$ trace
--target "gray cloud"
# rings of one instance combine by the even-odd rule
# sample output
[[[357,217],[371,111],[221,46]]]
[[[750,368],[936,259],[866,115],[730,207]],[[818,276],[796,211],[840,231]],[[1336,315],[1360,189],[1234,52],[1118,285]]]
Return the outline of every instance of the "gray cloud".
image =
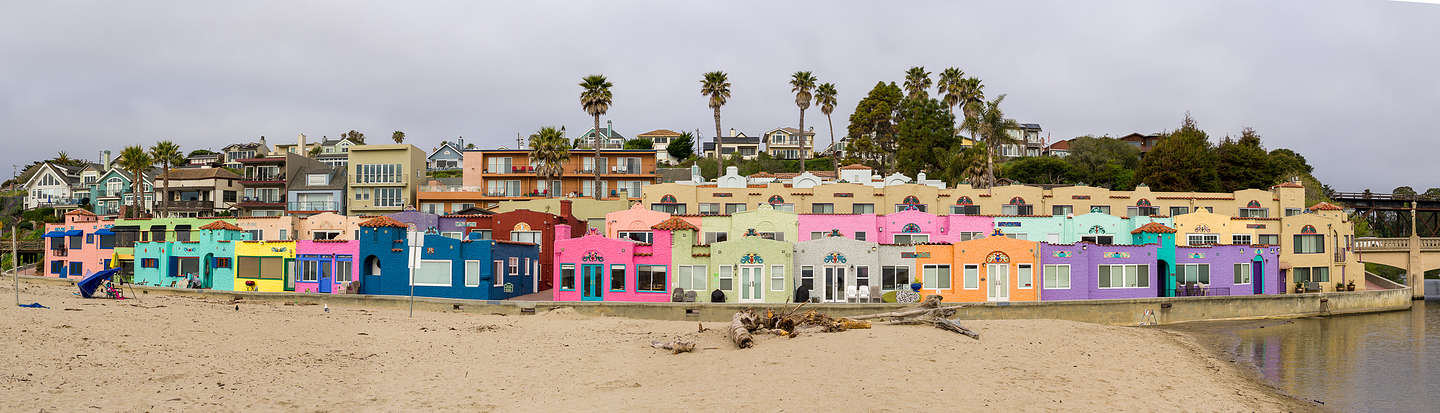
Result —
[[[1431,118],[1440,101],[1435,69],[1440,61],[1440,6],[1391,2],[1083,2],[905,3],[904,7],[876,2],[553,2],[530,4],[457,2],[297,3],[279,2],[80,3],[24,2],[7,6],[0,21],[0,133],[9,144],[0,161],[24,164],[62,149],[87,158],[101,150],[171,138],[188,150],[257,137],[288,143],[300,131],[316,137],[355,128],[383,141],[397,128],[425,149],[459,134],[484,147],[506,145],[544,125],[565,125],[577,133],[590,123],[576,102],[578,78],[590,73],[605,73],[615,84],[616,103],[608,116],[627,135],[658,128],[697,130],[711,136],[712,120],[697,87],[700,73],[721,68],[730,74],[735,95],[723,112],[723,124],[754,134],[771,127],[793,125],[798,117],[785,81],[790,72],[809,69],[841,90],[834,126],[841,136],[853,105],[878,81],[899,81],[905,68],[919,64],[934,72],[953,65],[985,80],[988,94],[1008,93],[1007,112],[1018,120],[1041,123],[1053,138],[1173,129],[1187,110],[1217,138],[1249,126],[1260,130],[1268,146],[1296,148],[1309,158],[1320,178],[1338,189],[1440,186],[1440,179],[1425,168],[1437,152]],[[806,120],[828,142],[824,117],[812,109]]]

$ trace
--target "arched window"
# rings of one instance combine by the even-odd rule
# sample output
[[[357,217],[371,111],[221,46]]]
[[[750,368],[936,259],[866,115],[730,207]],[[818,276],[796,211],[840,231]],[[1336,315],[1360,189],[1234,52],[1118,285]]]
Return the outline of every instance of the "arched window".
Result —
[[[973,205],[973,201],[970,197],[966,196],[961,196],[956,200],[956,205]]]
[[[1023,198],[1017,196],[1010,199],[1007,205],[1002,205],[1002,215],[1033,215],[1033,205],[1028,205]]]
[[[1303,226],[1300,232],[1303,234],[1316,234],[1317,232],[1316,228],[1312,225],[1307,225]]]
[[[677,203],[676,199],[673,195],[667,194],[662,196],[660,202],[663,203]]]
[[[365,261],[363,275],[368,276],[381,276],[381,269],[380,260],[375,255],[370,255],[365,258]]]
[[[908,205],[917,205],[921,203],[918,197],[912,195],[904,198],[902,203]]]
[[[917,224],[911,223],[905,225],[902,229],[901,233],[917,233],[922,232],[920,228]]]
[[[1021,197],[1016,196],[1018,197],[1014,197],[1009,201],[1009,205],[1026,205],[1025,200]]]
[[[772,205],[776,205],[785,203],[784,198],[778,195],[773,195],[768,199],[768,203]]]
[[[1147,199],[1141,198],[1143,199],[1138,200],[1136,204],[1136,206],[1141,207],[1150,207],[1152,206],[1151,202]]]
[[[979,215],[980,213],[979,206],[974,204],[972,199],[967,196],[961,196],[956,199],[956,204],[951,207],[951,215]]]

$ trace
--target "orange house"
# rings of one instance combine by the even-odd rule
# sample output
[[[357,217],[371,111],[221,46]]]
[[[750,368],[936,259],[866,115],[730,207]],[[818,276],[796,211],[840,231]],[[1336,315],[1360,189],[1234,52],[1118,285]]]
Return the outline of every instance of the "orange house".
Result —
[[[1040,246],[1037,242],[1014,239],[1002,236],[991,236],[952,244],[929,244],[916,246],[916,271],[922,283],[921,295],[937,294],[942,296],[945,302],[978,302],[1037,301],[1039,296],[1039,282],[1040,270],[1036,256]]]

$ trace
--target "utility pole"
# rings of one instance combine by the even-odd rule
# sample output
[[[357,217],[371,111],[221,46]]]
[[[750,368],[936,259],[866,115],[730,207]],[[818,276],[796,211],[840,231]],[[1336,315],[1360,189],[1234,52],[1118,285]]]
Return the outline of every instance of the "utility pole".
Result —
[[[16,306],[20,305],[19,288],[18,257],[18,251],[16,239],[16,232],[20,219],[17,215],[15,222],[10,231],[11,237],[12,274],[14,279],[15,296],[16,300]]]

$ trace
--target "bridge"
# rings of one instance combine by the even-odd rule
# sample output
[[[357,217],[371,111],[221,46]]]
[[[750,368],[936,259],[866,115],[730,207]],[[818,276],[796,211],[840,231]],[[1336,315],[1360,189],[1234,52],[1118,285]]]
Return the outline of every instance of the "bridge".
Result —
[[[1332,200],[1348,209],[1353,210],[1357,220],[1364,221],[1375,235],[1381,237],[1407,237],[1417,232],[1423,237],[1440,237],[1440,197],[1422,195],[1374,193],[1366,191],[1357,193],[1337,192],[1329,194]]]
[[[1419,201],[1409,200],[1409,210],[1397,209],[1392,201],[1380,200],[1375,204],[1370,204],[1370,213],[1393,212],[1400,213],[1409,220],[1408,237],[1377,237],[1357,238],[1354,244],[1354,250],[1358,255],[1359,261],[1384,265],[1405,269],[1407,286],[1412,290],[1412,299],[1425,299],[1424,271],[1440,269],[1440,237],[1420,237],[1421,231],[1419,227],[1420,215],[1427,213],[1418,208]],[[1435,211],[1427,214],[1434,218],[1440,218],[1440,205]],[[1440,222],[1432,222],[1432,225],[1440,225]],[[1356,209],[1362,216],[1366,213]],[[1440,201],[1433,201],[1439,205]]]

